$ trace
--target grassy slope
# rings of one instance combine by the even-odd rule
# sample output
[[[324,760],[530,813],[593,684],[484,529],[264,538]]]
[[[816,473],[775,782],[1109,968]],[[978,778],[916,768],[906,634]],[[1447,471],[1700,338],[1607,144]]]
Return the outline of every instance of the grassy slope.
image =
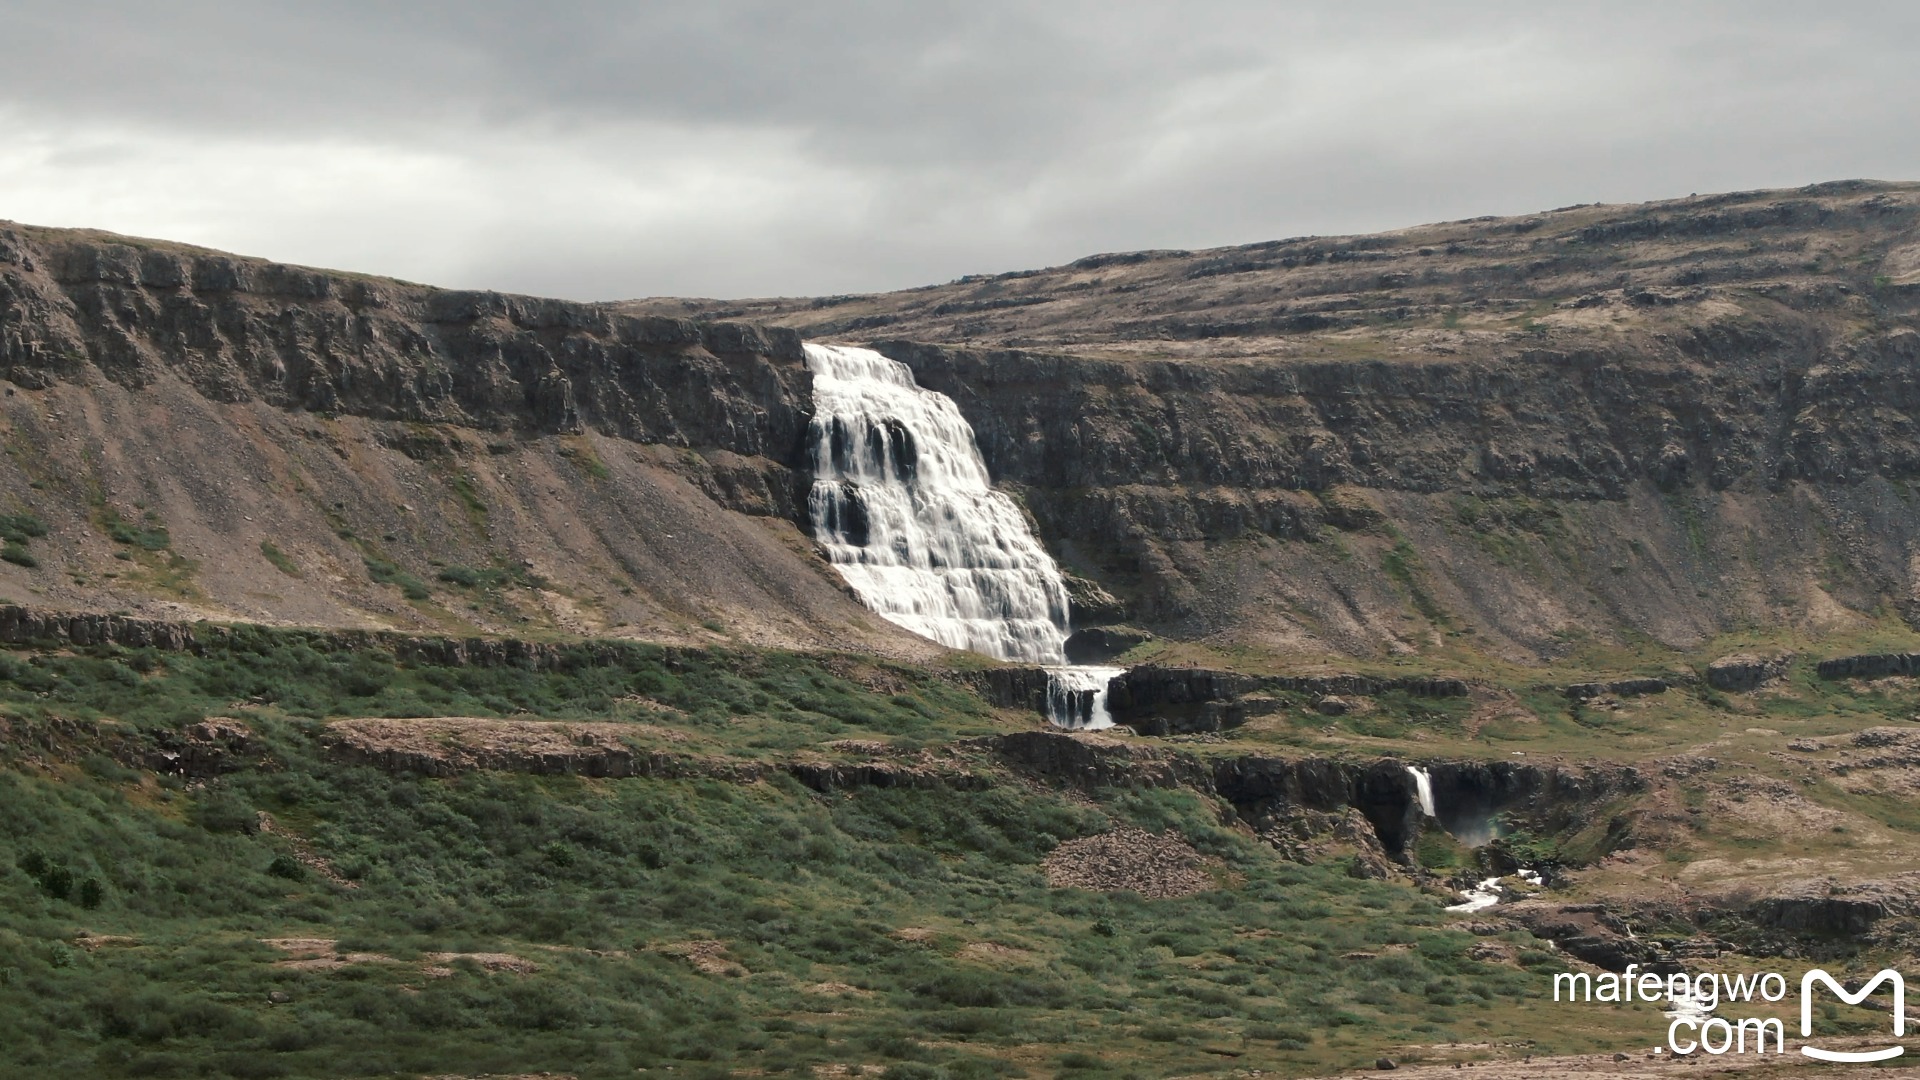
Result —
[[[1349,879],[1339,866],[1298,867],[1223,822],[1221,809],[1186,791],[1065,796],[1003,777],[984,792],[877,790],[818,795],[784,779],[754,784],[471,774],[447,780],[400,776],[325,761],[315,736],[326,715],[512,714],[619,717],[629,694],[682,710],[675,724],[718,755],[757,756],[840,730],[916,741],[1008,724],[947,685],[896,671],[875,690],[794,654],[635,654],[631,664],[566,673],[403,669],[377,657],[324,654],[266,634],[249,647],[205,657],[121,652],[9,655],[0,683],[8,762],[0,784],[0,1075],[354,1075],[554,1069],[604,1077],[667,1064],[692,1073],[861,1063],[901,1076],[1167,1074],[1248,1067],[1294,1074],[1365,1064],[1408,1043],[1536,1041],[1542,1051],[1636,1044],[1648,1018],[1589,1008],[1556,1014],[1539,999],[1555,957],[1514,940],[1526,968],[1468,960],[1469,935],[1444,929],[1437,902],[1405,886]],[[1101,832],[1117,821],[1177,831],[1212,857],[1221,888],[1170,901],[1047,888],[1038,862],[1061,839]],[[154,777],[104,753],[252,698],[245,715],[269,751],[260,765],[204,784]],[[330,970],[292,968],[261,938],[337,938],[339,952],[382,956]],[[539,966],[525,974],[432,957],[441,953],[509,953]],[[302,866],[291,833],[355,883],[346,889]],[[706,972],[684,954],[697,941],[719,941]],[[255,830],[258,810],[274,816],[276,832]]]

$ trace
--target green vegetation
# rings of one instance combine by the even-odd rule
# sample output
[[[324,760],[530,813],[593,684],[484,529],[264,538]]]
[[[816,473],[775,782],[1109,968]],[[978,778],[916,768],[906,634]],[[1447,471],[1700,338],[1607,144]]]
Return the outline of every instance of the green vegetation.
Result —
[[[756,784],[697,778],[612,781],[486,773],[429,778],[342,764],[327,755],[323,718],[340,715],[511,715],[640,720],[708,756],[749,756],[865,732],[906,747],[1001,726],[974,696],[928,673],[839,657],[599,643],[564,648],[544,670],[421,666],[296,631],[245,629],[203,655],[105,647],[0,653],[0,714],[11,733],[0,762],[0,1076],[332,1076],[563,1072],[599,1078],[667,1067],[695,1077],[749,1069],[786,1076],[837,1063],[900,1076],[1163,1075],[1236,1067],[1295,1074],[1370,1062],[1378,1047],[1412,1041],[1538,1039],[1541,1050],[1595,1048],[1607,1033],[1569,1034],[1540,1019],[1542,972],[1469,960],[1470,937],[1443,929],[1437,902],[1414,890],[1284,861],[1193,792],[1105,790],[1072,799],[987,772],[984,790],[860,788],[819,795],[778,774]],[[1120,824],[1179,834],[1210,860],[1218,887],[1181,900],[1048,888],[1039,863],[1058,843]],[[245,766],[193,785],[137,767],[149,745],[239,700],[254,737]]]
[[[1450,617],[1425,584],[1426,571],[1417,553],[1408,540],[1401,536],[1390,550],[1381,557],[1382,571],[1405,591],[1415,609],[1425,618],[1436,626],[1447,627],[1453,625]]]
[[[44,537],[48,532],[44,522],[32,513],[0,515],[0,560],[28,568],[38,566],[38,560],[29,549],[31,539]]]
[[[377,583],[397,586],[408,600],[421,601],[430,599],[432,594],[428,586],[417,577],[390,561],[371,555],[363,555],[363,562],[371,578]]]
[[[1449,871],[1471,864],[1471,855],[1462,844],[1442,829],[1429,827],[1421,830],[1414,845],[1414,856],[1419,865],[1431,870]]]
[[[289,556],[270,541],[263,540],[259,546],[260,553],[274,566],[281,572],[289,576],[297,578],[303,576],[298,566]]]
[[[485,591],[511,586],[520,586],[532,588],[544,587],[545,581],[521,568],[500,566],[492,567],[449,566],[441,569],[437,575],[438,580],[463,588]]]
[[[590,478],[596,480],[608,480],[611,476],[611,472],[589,444],[582,440],[570,440],[558,450],[558,454]]]
[[[463,473],[454,476],[450,482],[451,487],[467,512],[470,519],[476,523],[483,523],[489,511],[488,506],[480,494],[476,481],[471,474]]]
[[[1356,1029],[1372,1042],[1496,1018],[1536,990],[1532,975],[1467,961],[1465,936],[1436,929],[1437,906],[1414,892],[1284,863],[1245,839],[1222,832],[1190,797],[1112,800],[1095,809],[1011,789],[974,794],[869,790],[827,800],[789,783],[746,786],[688,780],[608,784],[478,774],[445,782],[324,766],[298,738],[278,732],[274,749],[288,770],[235,776],[201,793],[0,774],[0,799],[18,812],[0,827],[0,847],[61,885],[58,897],[27,871],[0,879],[9,923],[0,932],[0,1022],[11,1054],[0,1074],[285,1076],[564,1070],[593,1078],[674,1064],[697,1075],[749,1066],[784,1073],[843,1062],[965,1076],[1019,1075],[1018,1051],[1039,1042],[1122,1067],[1145,1059],[1155,1072],[1204,1068],[1224,1048],[1290,1071],[1331,1057]],[[1036,863],[1058,839],[1097,831],[1116,819],[1178,829],[1220,856],[1245,882],[1186,902],[1046,889]],[[236,827],[254,807],[299,824],[358,887],[330,886],[275,849],[285,839]],[[263,938],[332,938],[355,962],[302,970]],[[510,955],[532,970],[502,969],[444,954]],[[1341,953],[1384,944],[1401,950],[1343,963]],[[72,881],[105,881],[89,911]]]
[[[976,696],[946,681],[911,669],[771,651],[674,649],[619,641],[557,647],[551,667],[536,672],[520,666],[454,668],[408,663],[380,650],[347,648],[323,634],[240,626],[227,646],[200,654],[106,647],[46,653],[0,653],[0,717],[29,722],[109,722],[134,734],[171,730],[244,701],[294,721],[332,717],[531,716],[568,720],[672,720],[687,733],[713,739],[719,750],[751,756],[762,750],[788,750],[851,735],[924,740],[997,731],[992,714]]]
[[[105,526],[108,537],[116,543],[133,547],[149,552],[161,552],[171,547],[171,536],[167,529],[152,512],[147,512],[140,522],[129,522],[110,512]]]
[[[143,511],[138,521],[130,520],[103,501],[96,501],[94,521],[107,537],[121,547],[113,556],[120,561],[135,563],[140,570],[126,579],[175,596],[192,597],[199,594],[193,580],[199,567],[197,562],[172,550],[172,535],[154,511]]]

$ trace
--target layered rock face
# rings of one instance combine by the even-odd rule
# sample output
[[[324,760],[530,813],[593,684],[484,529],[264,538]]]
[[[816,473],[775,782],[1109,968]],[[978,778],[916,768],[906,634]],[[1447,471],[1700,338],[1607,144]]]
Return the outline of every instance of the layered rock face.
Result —
[[[803,537],[801,441],[811,400],[800,337],[866,337],[961,406],[996,482],[1021,500],[1052,552],[1071,570],[1080,619],[1295,656],[1419,654],[1452,647],[1528,662],[1614,637],[1692,648],[1734,627],[1781,624],[1816,634],[1863,623],[1885,608],[1920,617],[1920,523],[1907,490],[1920,468],[1920,187],[1841,184],[1431,226],[1372,237],[1310,238],[1205,252],[1147,252],[894,294],[798,301],[589,305],[444,291],[92,234],[0,227],[0,371],[19,394],[4,404],[17,467],[0,482],[0,497],[57,525],[38,568],[0,567],[0,599],[108,609],[154,603],[153,572],[112,577],[110,523],[158,512],[198,576],[170,599],[198,614],[399,627],[445,624],[424,602],[484,631],[542,620],[559,629],[698,639],[741,626],[752,640],[915,648],[854,606]],[[533,568],[556,589],[520,596],[509,614],[400,597],[358,565],[367,558],[395,563],[435,588],[435,562]],[[320,569],[274,577],[263,542]]]
[[[871,618],[817,558],[800,525],[806,484],[796,467],[812,398],[798,334],[785,330],[625,315],[588,305],[431,288],[282,266],[171,245],[92,234],[0,226],[0,432],[10,456],[0,474],[0,513],[32,517],[35,529],[0,571],[0,600],[57,608],[326,626],[523,633],[534,630],[697,642],[732,639],[932,656],[937,650]]]
[[[1339,360],[1123,361],[883,342],[880,347],[913,366],[923,382],[961,401],[996,475],[1020,487],[1045,536],[1080,574],[1098,578],[1131,605],[1135,620],[1180,635],[1243,631],[1277,644],[1308,637],[1351,650],[1417,648],[1434,634],[1471,629],[1519,652],[1551,652],[1555,636],[1586,623],[1624,624],[1682,648],[1746,622],[1784,617],[1806,627],[1810,608],[1867,610],[1883,599],[1914,615],[1911,562],[1920,528],[1905,499],[1920,460],[1914,378],[1920,340],[1905,312],[1858,334],[1811,313],[1749,296],[1739,304],[1703,301],[1667,322],[1492,345],[1481,355]]]
[[[1180,318],[1113,320],[1050,350],[878,343],[963,406],[997,477],[1019,487],[1049,542],[1128,603],[1133,620],[1178,635],[1363,653],[1417,651],[1460,635],[1513,658],[1555,654],[1570,638],[1629,629],[1685,649],[1738,626],[1784,622],[1815,633],[1850,624],[1883,602],[1915,617],[1913,560],[1920,533],[1906,494],[1920,464],[1918,364],[1920,205],[1912,188],[1736,196],[1595,217],[1592,209],[1355,240],[1286,244],[1241,266],[1213,253],[1156,255],[1123,267],[1143,304],[1185,302]],[[1040,312],[1085,301],[1074,287],[1116,272],[1103,265],[981,285],[1050,302],[1013,308],[1002,341],[1061,339],[1068,330]],[[1251,295],[1283,311],[1311,305],[1328,325],[1295,333],[1247,322]],[[1193,285],[1225,278],[1240,287],[1195,298]]]

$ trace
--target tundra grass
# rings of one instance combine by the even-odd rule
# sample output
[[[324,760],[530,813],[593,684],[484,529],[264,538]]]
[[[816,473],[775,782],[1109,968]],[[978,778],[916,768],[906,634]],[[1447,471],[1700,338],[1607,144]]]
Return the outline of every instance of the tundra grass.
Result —
[[[184,791],[141,777],[1,772],[0,1037],[11,1050],[0,1074],[324,1076],[561,1071],[594,1078],[670,1066],[699,1075],[746,1068],[783,1073],[845,1063],[931,1076],[1051,1075],[1063,1053],[1084,1055],[1078,1069],[1151,1076],[1238,1067],[1291,1074],[1365,1063],[1406,1043],[1535,1039],[1535,1049],[1581,1049],[1591,1038],[1529,1029],[1553,958],[1544,953],[1523,968],[1469,960],[1470,936],[1442,928],[1437,902],[1407,888],[1349,878],[1337,867],[1299,867],[1217,823],[1213,809],[1188,793],[1116,794],[1092,804],[1006,787],[977,792],[873,790],[823,797],[786,782],[742,786],[710,781],[604,782],[480,774],[433,780],[327,765],[287,731],[274,736],[276,766]],[[1219,861],[1224,886],[1180,901],[1047,888],[1037,864],[1059,840],[1103,831],[1116,821],[1178,831]],[[352,962],[302,968],[268,939],[327,938]],[[336,886],[289,858],[292,831],[355,886]],[[96,887],[54,895],[42,881],[50,865]],[[262,809],[278,822],[272,834],[252,827]]]
[[[930,675],[843,658],[635,647],[617,662],[564,664],[554,671],[413,666],[370,652],[327,651],[296,634],[267,632],[201,655],[105,649],[7,653],[0,685],[0,1076],[328,1076],[556,1073],[601,1078],[672,1067],[676,1075],[795,1074],[846,1065],[897,1077],[1176,1075],[1251,1070],[1296,1076],[1430,1054],[1433,1043],[1473,1044],[1468,1056],[1601,1049],[1640,1039],[1644,1019],[1610,1010],[1556,1014],[1546,987],[1562,961],[1518,934],[1507,942],[1517,964],[1470,959],[1474,937],[1448,928],[1438,901],[1407,886],[1350,878],[1343,864],[1292,865],[1191,791],[1107,791],[1071,796],[1002,778],[982,790],[866,788],[820,795],[791,781],[607,780],[486,773],[431,778],[343,764],[327,756],[322,736],[328,716],[473,714],[618,719],[637,695],[657,705],[638,718],[750,755],[738,731],[817,740],[851,732],[913,745],[1006,725],[974,697]],[[1215,887],[1178,900],[1049,888],[1040,863],[1062,842],[1121,824],[1179,833],[1210,860]],[[143,769],[138,749],[213,714],[245,716],[258,746],[240,770],[192,783]],[[268,943],[293,937],[324,941],[310,957]]]

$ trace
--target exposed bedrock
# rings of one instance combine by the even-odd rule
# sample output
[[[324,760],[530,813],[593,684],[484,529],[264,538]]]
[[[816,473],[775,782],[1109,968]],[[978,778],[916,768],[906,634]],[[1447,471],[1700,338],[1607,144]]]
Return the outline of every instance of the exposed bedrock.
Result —
[[[1161,787],[1183,785],[1220,797],[1254,827],[1303,811],[1333,814],[1351,808],[1363,814],[1389,856],[1403,860],[1422,822],[1414,782],[1405,762],[1397,759],[1349,760],[1313,756],[1284,758],[1256,755],[1204,758],[1156,747],[1037,731],[985,739],[983,744],[1015,768],[1041,778],[1085,788],[1119,786]],[[1424,765],[1430,775],[1440,824],[1463,838],[1485,843],[1495,819],[1545,836],[1587,824],[1613,799],[1646,789],[1646,779],[1633,767],[1599,762],[1580,765],[1435,760]]]
[[[1890,653],[1841,656],[1820,661],[1817,666],[1817,674],[1824,679],[1856,678],[1879,678],[1896,675],[1908,676],[1920,674],[1920,653]]]
[[[1079,664],[1101,664],[1116,659],[1131,649],[1154,638],[1150,632],[1136,628],[1123,626],[1093,626],[1077,630],[1067,638],[1064,648],[1069,662]]]
[[[1143,734],[1160,735],[1222,730],[1238,726],[1249,718],[1274,709],[1273,693],[1290,692],[1322,698],[1331,695],[1372,696],[1396,690],[1420,697],[1460,697],[1470,693],[1466,681],[1446,676],[1408,676],[1385,678],[1352,674],[1305,676],[1257,676],[1209,669],[1142,665],[1129,669],[1110,683],[1108,707],[1114,720]]]
[[[1707,682],[1713,688],[1725,691],[1741,692],[1757,689],[1784,676],[1794,659],[1793,654],[1761,655],[1741,653],[1718,658],[1709,664],[1706,671]]]
[[[1350,652],[1420,643],[1399,618],[1410,610],[1443,629],[1478,626],[1490,646],[1551,653],[1554,633],[1624,623],[1675,645],[1692,645],[1759,613],[1804,619],[1806,589],[1824,587],[1846,608],[1867,611],[1878,597],[1912,608],[1910,552],[1920,540],[1920,514],[1890,495],[1920,473],[1920,400],[1904,373],[1920,359],[1920,334],[1901,327],[1845,346],[1827,340],[1815,324],[1785,313],[1779,319],[1549,349],[1417,363],[1358,360],[1274,363],[1118,361],[883,341],[927,385],[953,396],[974,426],[993,475],[1019,489],[1045,537],[1076,571],[1102,578],[1142,624],[1164,632],[1229,632],[1276,641],[1315,639]],[[1810,561],[1823,556],[1849,572],[1823,580]]]
[[[452,291],[286,266],[179,246],[51,230],[0,228],[0,311],[5,317],[0,376],[32,388],[94,369],[110,381],[135,389],[175,375],[215,402],[261,401],[284,408],[404,421],[442,422],[495,430],[571,433],[588,428],[636,441],[716,448],[795,464],[809,414],[810,386],[797,333],[784,329],[617,314],[602,306],[484,292]]]
[[[1704,202],[1446,226],[1438,248],[1390,236],[1254,245],[1233,253],[1162,253],[968,285],[982,311],[1082,313],[1042,338],[1058,350],[878,342],[961,408],[997,484],[1019,499],[1070,580],[1076,626],[1117,624],[1300,655],[1409,655],[1459,640],[1514,661],[1563,655],[1580,636],[1641,636],[1687,648],[1743,625],[1844,629],[1884,605],[1920,614],[1920,507],[1904,494],[1920,473],[1920,344],[1911,271],[1920,203],[1906,187],[1841,185]],[[259,544],[299,536],[332,576],[274,579],[297,621],[406,623],[413,613],[355,585],[355,553],[335,535],[393,536],[386,555],[429,580],[430,536],[457,540],[462,564],[535,557],[583,567],[579,588],[620,573],[636,579],[634,597],[606,598],[606,626],[693,637],[704,622],[750,624],[762,640],[874,640],[806,547],[713,509],[803,526],[811,388],[798,330],[635,314],[635,305],[596,305],[430,288],[98,234],[0,225],[0,365],[14,438],[74,476],[93,466],[116,506],[143,501],[194,525],[177,529],[182,554],[199,561],[207,611],[257,611]],[[130,609],[125,584],[102,584],[110,550],[59,549],[39,569],[0,569],[71,606]],[[57,502],[15,469],[0,494],[62,528]],[[1107,298],[1100,276],[1170,272],[1142,293]],[[671,592],[716,551],[729,558],[679,609]],[[1136,325],[1124,316],[1138,304],[1192,308]],[[1161,341],[1232,341],[1232,349],[1140,347]],[[1803,255],[1831,243],[1851,254],[1827,267]],[[925,295],[894,295],[902,328]],[[787,322],[780,304],[734,306]]]
[[[1673,685],[1670,681],[1658,678],[1631,678],[1604,682],[1590,682],[1567,685],[1563,692],[1570,700],[1585,701],[1610,695],[1627,696],[1637,696],[1665,693]]]

